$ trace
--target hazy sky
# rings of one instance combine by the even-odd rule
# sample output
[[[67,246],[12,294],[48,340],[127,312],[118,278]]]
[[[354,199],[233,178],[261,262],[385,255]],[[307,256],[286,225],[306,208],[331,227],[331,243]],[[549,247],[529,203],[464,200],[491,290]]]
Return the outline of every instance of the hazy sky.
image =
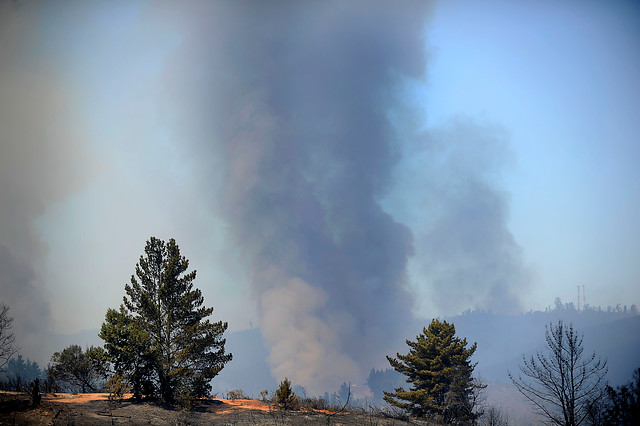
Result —
[[[264,4],[245,2],[181,2],[179,6],[142,1],[50,4],[6,1],[0,5],[0,279],[3,300],[10,305],[21,346],[36,352],[39,329],[63,334],[98,328],[108,307],[116,307],[148,237],[175,238],[198,275],[196,280],[216,318],[228,321],[232,331],[260,325],[269,330],[304,318],[298,329],[318,338],[303,345],[337,346],[323,355],[347,365],[358,355],[344,342],[351,334],[394,336],[398,329],[384,321],[367,328],[378,307],[390,319],[403,315],[402,303],[414,300],[413,313],[420,319],[478,308],[512,312],[546,308],[556,296],[575,302],[578,284],[586,286],[588,304],[607,305],[640,303],[640,73],[640,8],[632,2],[454,1],[404,5],[332,2]],[[286,372],[287,361],[278,358],[279,336],[266,333],[274,370]]]
[[[640,295],[640,271],[635,260],[640,252],[640,222],[636,220],[640,211],[640,73],[640,9],[635,2],[504,2],[476,5],[472,2],[444,2],[438,6],[428,34],[428,44],[433,47],[433,61],[424,95],[429,123],[438,123],[455,114],[467,114],[481,121],[497,125],[506,131],[513,162],[505,169],[501,179],[510,201],[509,227],[535,272],[534,285],[524,303],[526,309],[539,309],[550,304],[556,295],[575,302],[578,284],[585,284],[589,304],[639,303]]]
[[[439,2],[426,31],[430,59],[425,84],[419,86],[415,101],[424,105],[428,126],[438,126],[460,115],[472,118],[476,123],[497,127],[507,140],[506,158],[495,179],[507,194],[508,226],[533,273],[532,286],[523,301],[524,309],[541,309],[552,304],[555,296],[576,303],[578,284],[585,285],[588,303],[602,306],[637,303],[640,298],[640,270],[636,263],[640,249],[640,223],[635,219],[640,211],[640,87],[640,8],[633,2],[512,2],[508,1],[476,2]],[[419,227],[421,211],[413,206],[420,185],[403,184],[407,192],[403,199],[404,214]]]

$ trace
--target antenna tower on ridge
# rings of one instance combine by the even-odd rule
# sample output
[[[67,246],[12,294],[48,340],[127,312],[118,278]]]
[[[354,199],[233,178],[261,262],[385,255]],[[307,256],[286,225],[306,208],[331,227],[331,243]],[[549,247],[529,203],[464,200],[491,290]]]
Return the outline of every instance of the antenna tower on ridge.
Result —
[[[578,295],[577,308],[578,313],[580,310],[580,285],[577,286],[578,291]]]

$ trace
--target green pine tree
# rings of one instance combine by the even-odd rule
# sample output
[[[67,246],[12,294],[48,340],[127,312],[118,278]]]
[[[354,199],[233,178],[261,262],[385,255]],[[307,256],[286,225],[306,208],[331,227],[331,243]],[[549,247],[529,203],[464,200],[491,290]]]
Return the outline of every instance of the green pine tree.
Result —
[[[125,286],[124,306],[118,314],[114,309],[107,313],[107,320],[103,326],[102,334],[111,340],[105,340],[108,353],[112,354],[114,362],[119,358],[108,348],[111,342],[116,349],[119,340],[126,340],[125,335],[134,336],[134,343],[126,350],[134,350],[121,358],[124,369],[139,375],[134,381],[139,379],[141,384],[149,375],[161,399],[173,403],[179,395],[182,400],[186,394],[191,398],[205,396],[211,389],[210,382],[232,358],[231,354],[225,354],[225,340],[221,337],[228,327],[227,323],[219,322],[212,323],[207,319],[214,309],[203,307],[204,299],[200,290],[193,287],[196,271],[187,272],[189,261],[180,254],[180,249],[173,238],[166,242],[153,237],[146,243],[145,254],[141,256],[130,284]],[[121,329],[109,331],[110,326]]]
[[[135,398],[139,400],[143,395],[150,396],[153,392],[153,384],[152,380],[154,355],[151,344],[150,336],[141,329],[140,325],[126,309],[122,304],[120,310],[108,309],[105,317],[105,321],[102,325],[99,337],[105,341],[104,348],[112,364],[116,374],[124,379],[131,387]]]
[[[412,384],[411,389],[396,388],[394,392],[385,392],[385,401],[410,412],[413,416],[439,419],[448,424],[472,421],[478,417],[478,413],[474,413],[478,389],[483,388],[471,376],[476,365],[469,362],[477,347],[476,342],[468,349],[466,339],[456,338],[454,325],[434,319],[414,341],[406,340],[407,345],[411,348],[407,355],[397,354],[397,358],[386,357],[393,368],[407,377],[406,382]]]
[[[288,410],[294,410],[299,408],[299,404],[297,396],[294,393],[291,385],[291,381],[285,377],[284,381],[280,382],[279,388],[275,392],[275,397],[276,401],[283,409]]]

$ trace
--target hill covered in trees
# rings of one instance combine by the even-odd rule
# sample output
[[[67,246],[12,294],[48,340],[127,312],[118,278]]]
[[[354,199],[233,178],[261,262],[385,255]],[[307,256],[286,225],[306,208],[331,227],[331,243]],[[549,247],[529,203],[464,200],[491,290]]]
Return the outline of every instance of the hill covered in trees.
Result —
[[[617,386],[630,380],[631,374],[638,366],[638,355],[640,351],[640,316],[635,305],[602,308],[588,306],[578,312],[572,303],[562,303],[561,299],[556,299],[555,306],[544,311],[531,311],[523,314],[509,315],[483,311],[467,311],[460,315],[447,319],[455,324],[459,334],[479,343],[474,359],[478,364],[476,371],[485,381],[504,383],[510,383],[506,370],[516,371],[522,360],[522,355],[532,353],[544,346],[544,327],[559,320],[573,324],[580,333],[584,333],[584,343],[585,353],[595,351],[597,355],[609,361],[608,381]]]
[[[513,422],[524,425],[536,420],[530,416],[531,407],[519,397],[508,377],[508,371],[517,372],[524,356],[535,353],[544,347],[545,327],[560,320],[574,325],[577,331],[584,334],[584,348],[587,353],[595,351],[597,355],[608,362],[609,370],[607,380],[614,387],[628,383],[632,377],[632,373],[639,367],[637,357],[640,352],[640,317],[636,306],[596,307],[587,306],[579,311],[570,303],[563,303],[558,298],[553,307],[545,310],[509,315],[483,311],[467,311],[459,315],[443,318],[455,325],[458,335],[478,345],[471,361],[478,362],[473,375],[489,385],[486,390],[488,404],[502,408]],[[269,356],[259,328],[228,333],[226,347],[228,351],[234,353],[234,358],[211,383],[213,393],[223,397],[229,391],[240,389],[248,396],[258,397],[263,390],[274,391],[278,384],[269,371]],[[359,381],[352,381],[350,390],[352,401],[381,404],[384,390],[389,392],[404,384],[404,377],[392,369],[384,359],[380,364],[372,367],[369,376]],[[344,401],[348,382],[354,378],[345,377],[345,382],[340,389],[327,389],[325,394],[320,396],[333,403]],[[72,336],[65,336],[67,340],[86,346],[99,343],[96,330]],[[22,358],[12,361],[6,373],[14,379],[17,373],[34,363],[28,359],[29,354],[22,354]],[[405,336],[410,339],[428,322],[424,320],[424,324],[417,323],[409,325]],[[300,394],[304,393],[303,387],[298,386],[293,389]],[[96,340],[91,340],[89,336],[96,336]],[[304,386],[304,382],[293,384]],[[4,381],[8,381],[9,377],[3,377]],[[406,349],[398,348],[399,353]]]
[[[479,344],[472,360],[478,363],[475,374],[486,382],[511,386],[507,371],[516,371],[523,355],[531,354],[544,346],[545,325],[562,320],[567,323],[572,323],[579,332],[584,333],[584,346],[586,352],[596,351],[597,355],[609,361],[608,381],[616,387],[629,381],[632,373],[638,366],[637,355],[640,351],[640,316],[634,306],[628,307],[623,306],[606,308],[587,307],[578,312],[572,304],[565,304],[557,300],[555,306],[544,311],[533,311],[521,314],[509,315],[483,311],[467,311],[460,315],[445,318],[448,322],[455,323],[457,334]],[[263,342],[260,330],[256,328],[232,333],[227,337],[227,346],[236,358],[220,374],[213,383],[214,392],[223,392],[229,389],[242,388],[248,395],[256,395],[263,389],[273,389],[277,384],[268,371],[268,353]],[[381,399],[383,389],[389,391],[403,381],[382,361],[380,366],[372,366],[372,373],[360,383],[352,383],[355,389],[359,387],[371,388],[371,399]],[[420,329],[407,331],[408,339],[418,333]],[[326,389],[330,393],[339,393],[339,389]]]

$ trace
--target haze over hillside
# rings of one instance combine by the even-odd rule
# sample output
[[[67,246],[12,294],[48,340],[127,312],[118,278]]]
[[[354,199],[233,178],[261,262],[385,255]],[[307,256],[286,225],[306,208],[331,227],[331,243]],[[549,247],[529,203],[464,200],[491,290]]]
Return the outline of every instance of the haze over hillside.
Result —
[[[596,355],[607,361],[609,368],[607,379],[612,386],[618,386],[630,382],[633,371],[640,366],[640,317],[637,313],[611,312],[594,310],[578,313],[571,305],[561,309],[508,315],[486,312],[470,312],[445,319],[455,324],[458,336],[467,338],[468,342],[478,342],[478,348],[473,358],[478,364],[474,374],[490,386],[486,389],[487,404],[501,407],[515,424],[536,424],[537,420],[529,403],[516,392],[506,372],[518,373],[523,355],[529,357],[539,351],[546,352],[544,336],[546,326],[559,320],[573,324],[577,331],[584,333],[585,356],[595,351]],[[277,380],[270,376],[267,362],[268,354],[258,328],[230,334],[229,347],[235,354],[235,361],[228,366],[213,383],[214,391],[222,395],[228,390],[240,388],[250,395],[256,396],[264,389],[274,390],[277,385]],[[364,383],[353,383],[356,397],[372,400],[372,396]],[[412,334],[407,334],[406,339],[413,339],[420,329],[416,328]],[[405,346],[396,349],[401,353],[406,353],[409,348]],[[336,388],[323,390],[329,394],[340,391]],[[377,368],[390,368],[387,364]]]
[[[637,356],[640,352],[640,315],[631,313],[598,311],[578,312],[571,305],[566,308],[509,315],[489,312],[467,312],[460,315],[443,318],[455,324],[457,334],[471,342],[478,342],[478,347],[473,360],[478,363],[475,374],[486,381],[510,384],[506,371],[517,372],[523,356],[533,355],[536,351],[545,349],[544,335],[545,327],[560,320],[574,325],[577,330],[585,335],[584,343],[585,353],[595,352],[609,363],[608,381],[615,386],[628,382],[634,369],[640,366]],[[264,389],[273,389],[282,378],[274,377],[269,368],[269,353],[259,328],[253,328],[230,333],[227,338],[227,349],[234,354],[234,359],[213,382],[214,391],[222,393],[228,390],[241,389],[249,395],[257,396]],[[95,329],[72,335],[56,336],[47,346],[51,352],[60,350],[70,344],[101,345]],[[414,323],[411,330],[407,329],[405,339],[413,339],[425,324]],[[384,359],[374,367],[379,369],[390,368]],[[402,353],[407,351],[406,345],[401,345],[395,350]],[[327,388],[320,392],[335,392],[339,389]],[[365,382],[353,384],[364,386]],[[296,384],[305,386],[304,382]]]
[[[444,318],[456,326],[457,335],[470,343],[477,342],[478,347],[472,360],[477,363],[474,375],[489,386],[484,391],[487,406],[498,407],[509,416],[512,423],[521,425],[536,424],[539,420],[533,413],[531,405],[516,391],[508,377],[507,371],[518,374],[523,356],[529,357],[539,351],[546,353],[547,349],[544,339],[545,327],[560,320],[573,325],[578,332],[584,334],[585,356],[595,350],[596,356],[608,362],[607,379],[610,385],[617,386],[628,383],[631,379],[631,374],[639,365],[638,355],[640,351],[640,316],[635,305],[604,309],[588,307],[578,312],[572,303],[563,304],[558,298],[553,309],[516,314],[505,314],[482,311],[468,311],[460,315]],[[228,334],[226,349],[233,354],[233,359],[212,382],[213,393],[219,397],[225,397],[228,391],[240,389],[246,395],[257,398],[263,390],[274,391],[282,377],[274,376],[270,364],[270,355],[260,329],[252,328]],[[367,381],[355,382],[345,375],[344,383],[351,383],[351,402],[356,405],[382,404],[380,397],[382,390],[391,391],[397,386],[405,386],[404,380],[389,370],[389,365],[383,358],[379,364],[370,367],[388,376],[387,383],[393,384],[380,389],[370,387]],[[93,329],[72,335],[57,335],[43,345],[51,352],[58,351],[71,344],[98,345],[103,343],[97,338],[98,330]],[[343,403],[345,399],[344,389],[338,387],[321,389],[312,393],[304,382],[294,382],[295,389],[299,394],[309,396],[322,396],[332,403]],[[413,323],[405,332],[405,339],[413,339],[425,324]],[[408,349],[404,344],[394,350],[404,354]]]

